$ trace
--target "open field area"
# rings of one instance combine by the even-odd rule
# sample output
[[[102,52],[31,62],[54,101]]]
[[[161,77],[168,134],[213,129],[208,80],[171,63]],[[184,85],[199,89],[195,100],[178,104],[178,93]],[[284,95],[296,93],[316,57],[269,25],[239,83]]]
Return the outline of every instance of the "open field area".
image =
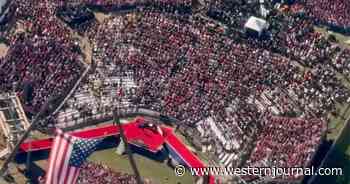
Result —
[[[333,115],[329,114],[329,118],[330,118],[328,129],[329,129],[327,137],[329,140],[333,140],[337,138],[337,136],[340,132],[344,125],[345,121],[349,118],[350,118],[350,104],[346,102],[341,102],[343,103],[336,103],[336,115]],[[334,35],[338,42],[342,45],[350,48],[349,40],[350,42],[350,36],[346,36],[342,34],[330,31],[329,31],[324,27],[318,27],[316,26],[314,27],[316,31],[322,33],[323,35],[327,37],[330,35]],[[337,73],[337,78],[341,81],[343,85],[349,89],[350,89],[350,78],[340,73]]]
[[[175,176],[174,170],[166,165],[165,163],[161,163],[147,158],[138,154],[134,154],[135,159],[139,170],[142,177],[150,179],[157,184],[185,184],[194,183],[194,178],[187,174],[183,177],[179,177]],[[95,152],[94,154],[90,156],[89,160],[95,162],[104,164],[120,172],[134,174],[130,166],[127,155],[121,156],[115,153],[115,148],[111,148],[113,149],[108,149],[100,151]]]
[[[326,36],[333,35],[340,44],[346,47],[350,48],[350,37],[336,32],[330,31],[326,31],[328,30],[324,27],[317,27],[316,25],[315,30],[322,33]]]
[[[347,103],[343,105],[339,104],[337,104],[337,109],[336,111],[338,115],[336,116],[330,115],[329,130],[327,136],[327,137],[329,140],[333,140],[337,138],[338,135],[343,127],[346,120],[346,119],[350,117],[350,104],[347,104]]]
[[[9,170],[9,174],[13,175],[12,176],[13,182],[13,184],[24,184],[27,180],[28,179],[13,166],[16,166],[12,164]],[[8,184],[8,183],[3,181],[3,180],[0,179],[0,184]],[[0,160],[0,165],[1,165],[5,162],[2,160]]]

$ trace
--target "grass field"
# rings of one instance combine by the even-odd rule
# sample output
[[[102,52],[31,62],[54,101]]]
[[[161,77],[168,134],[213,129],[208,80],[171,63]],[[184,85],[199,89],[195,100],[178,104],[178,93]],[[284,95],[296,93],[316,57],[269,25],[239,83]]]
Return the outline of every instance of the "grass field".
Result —
[[[328,161],[327,167],[342,167],[344,176],[330,176],[319,178],[319,184],[350,184],[350,133],[347,138],[339,144],[336,145],[336,149]],[[328,140],[334,141],[338,136],[340,132],[345,124],[346,120],[350,118],[350,104],[346,103],[336,104],[336,108],[337,116],[335,117],[330,114],[329,131],[327,135]],[[345,36],[341,34],[330,31],[325,28],[319,27],[315,27],[315,30],[327,36],[331,35],[335,36],[338,43],[344,47],[350,48],[350,43],[349,45],[350,38],[349,36]],[[350,84],[348,79],[343,75],[338,73],[336,78],[340,79],[345,86],[350,89]]]
[[[335,36],[335,37],[340,44],[342,45],[350,48],[350,44],[349,43],[350,37],[348,36],[343,35],[332,31],[327,31],[327,29],[323,27],[321,27],[315,26],[315,30],[318,32],[320,32],[326,35],[326,36],[331,35]]]
[[[133,154],[138,167],[140,173],[142,177],[150,179],[157,184],[190,184],[194,183],[194,179],[191,175],[187,174],[185,176],[179,177],[175,176],[174,170],[163,163],[149,159],[149,158],[137,154]],[[126,173],[133,174],[127,155],[123,155],[121,156],[115,153],[116,148],[111,148],[113,149],[108,149],[96,152],[88,158],[90,161],[107,165],[116,171]]]
[[[335,167],[341,167],[343,170],[344,175],[343,176],[339,176],[329,177],[322,179],[325,183],[324,184],[328,184],[329,182],[333,180],[334,184],[350,184],[350,134],[349,134],[345,141],[340,144],[337,145],[337,150],[335,151],[340,153],[335,153],[335,156],[331,157],[332,160],[328,161],[330,162],[330,166]],[[346,103],[342,104],[337,104],[338,117],[331,117],[331,120],[329,126],[330,130],[331,130],[327,136],[329,140],[335,140],[345,124],[346,120],[350,119],[350,104]],[[349,89],[348,81],[344,80],[343,81],[344,85],[346,85]],[[327,179],[332,179],[330,180]]]
[[[336,139],[339,133],[344,125],[345,121],[346,121],[347,117],[350,117],[350,104],[336,104],[337,111],[338,115],[336,117],[331,115],[330,114],[329,132],[327,136],[328,140],[332,140]]]

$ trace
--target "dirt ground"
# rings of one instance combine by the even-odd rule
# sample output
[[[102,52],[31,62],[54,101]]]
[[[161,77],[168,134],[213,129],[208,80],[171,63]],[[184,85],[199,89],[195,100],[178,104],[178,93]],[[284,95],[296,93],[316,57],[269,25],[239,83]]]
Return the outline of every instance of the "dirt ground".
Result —
[[[6,141],[4,136],[4,132],[3,134],[2,129],[0,129],[0,151],[6,148]]]
[[[25,184],[27,180],[27,179],[22,173],[18,172],[17,168],[12,164],[11,166],[11,163],[8,171],[8,172],[14,180],[12,183],[13,184]],[[9,184],[9,183],[0,178],[0,184]],[[3,160],[0,160],[0,163],[1,167],[4,162]]]
[[[102,23],[104,20],[105,19],[111,16],[108,14],[103,13],[99,12],[96,12],[94,13],[96,18],[98,22]]]
[[[80,37],[80,46],[82,49],[85,56],[85,61],[87,64],[91,64],[92,58],[92,49],[89,41],[87,37]]]
[[[5,57],[7,53],[8,50],[8,46],[2,43],[0,43],[0,58]]]

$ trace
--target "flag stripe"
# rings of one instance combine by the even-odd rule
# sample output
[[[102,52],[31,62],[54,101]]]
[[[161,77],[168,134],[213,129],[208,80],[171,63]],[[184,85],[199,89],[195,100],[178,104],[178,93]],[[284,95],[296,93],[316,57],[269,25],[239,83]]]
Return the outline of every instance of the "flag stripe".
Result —
[[[47,173],[48,173],[46,177],[46,184],[51,184],[53,183],[52,178],[53,180],[52,174],[53,176],[53,169],[55,161],[56,156],[58,152],[56,151],[52,151],[50,152],[49,163],[49,167]],[[57,146],[58,148],[60,144],[61,135],[57,135],[59,136],[56,136],[54,140],[54,144],[52,148],[52,150],[57,150]]]
[[[56,161],[58,161],[59,162],[55,165],[57,166],[56,171],[54,176],[57,181],[56,183],[62,183],[62,178],[64,178],[65,170],[64,168],[69,165],[68,164],[68,162],[66,165],[67,160],[70,161],[69,160],[69,155],[71,155],[67,153],[71,148],[72,147],[70,144],[69,140],[64,139],[62,140],[61,141],[61,145],[60,149],[58,149],[60,154],[58,156]],[[68,160],[67,158],[67,154],[68,156]]]
[[[54,183],[58,183],[60,174],[58,173],[60,172],[59,167],[62,160],[62,156],[64,147],[67,146],[66,142],[68,142],[64,139],[64,135],[60,132],[59,131],[58,136],[61,138],[58,141],[59,144],[57,148],[56,147],[57,152],[56,150],[57,153],[53,161],[53,167],[52,182]]]
[[[59,143],[58,147],[57,145],[57,150],[58,150],[55,157],[53,161],[52,174],[52,183],[57,183],[58,178],[57,177],[58,173],[57,175],[58,170],[57,165],[59,163],[59,159],[58,158],[61,153],[62,143],[63,143],[62,138],[60,138]]]
[[[70,145],[69,143],[69,139],[66,139],[63,133],[62,132],[58,133],[60,134],[59,147],[57,149],[58,154],[57,155],[54,161],[54,166],[53,177],[54,183],[59,183],[61,175],[61,169],[60,167],[62,163],[66,158],[64,156],[66,150],[65,149]]]
[[[76,168],[75,176],[73,180],[76,181],[77,181],[78,177],[79,177],[80,169],[81,168]]]
[[[75,173],[76,175],[76,168],[74,167],[70,167],[68,173],[69,173],[67,177],[68,179],[67,178],[67,183],[65,184],[73,184],[74,178]]]
[[[62,175],[61,176],[62,179],[61,180],[59,183],[60,184],[70,184],[67,182],[67,178],[70,172],[70,168],[72,167],[69,167],[69,156],[68,159],[64,160],[64,163],[62,171],[63,171]],[[70,147],[67,152],[68,152],[68,155],[71,155],[73,148],[73,146],[70,146]]]
[[[97,145],[103,140],[101,139],[95,139],[97,140],[89,139],[83,139],[72,136],[68,134],[63,133],[61,130],[57,130],[52,149],[50,154],[49,163],[49,168],[47,169],[46,184],[73,184],[77,181],[79,174],[81,166],[89,155],[95,150]]]

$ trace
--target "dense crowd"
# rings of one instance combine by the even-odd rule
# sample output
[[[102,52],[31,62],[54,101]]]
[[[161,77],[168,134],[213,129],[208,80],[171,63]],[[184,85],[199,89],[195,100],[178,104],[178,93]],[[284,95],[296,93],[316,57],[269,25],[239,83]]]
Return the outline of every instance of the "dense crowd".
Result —
[[[127,174],[125,174],[113,171],[112,169],[105,165],[101,164],[97,164],[90,162],[88,162],[82,166],[79,177],[78,178],[77,184],[87,184],[98,183],[119,184],[137,184],[135,176]],[[144,180],[144,184],[151,184],[150,180],[146,179],[148,180]]]
[[[240,145],[247,140],[254,141],[243,135],[257,135],[262,141],[265,134],[261,131],[269,125],[258,123],[262,113],[271,111],[276,115],[281,115],[293,117],[302,117],[306,119],[317,117],[324,118],[329,111],[335,110],[335,103],[343,101],[348,95],[348,90],[340,83],[330,63],[324,63],[321,59],[333,45],[318,48],[307,39],[295,38],[295,34],[291,31],[284,34],[291,33],[284,39],[288,42],[282,44],[291,45],[285,53],[290,58],[271,52],[272,48],[263,49],[252,46],[251,41],[245,42],[234,41],[219,33],[210,31],[211,25],[199,18],[194,17],[192,25],[181,17],[145,11],[129,15],[134,18],[127,20],[120,16],[112,17],[88,31],[95,48],[94,58],[96,62],[107,66],[111,64],[123,66],[125,70],[130,70],[134,71],[137,88],[136,103],[141,104],[170,116],[175,117],[190,126],[195,126],[197,122],[211,116],[217,124],[223,123],[220,129],[224,132],[226,138],[235,138]],[[314,131],[323,132],[324,121],[320,121],[319,126],[313,127]],[[322,38],[310,29],[305,35],[315,35],[315,40]],[[300,64],[312,66],[306,71]],[[226,113],[226,106],[234,109],[230,113]],[[290,127],[294,127],[294,121],[287,121]],[[307,159],[300,159],[294,166],[299,164]],[[313,125],[308,121],[304,121],[306,126]],[[315,149],[317,142],[309,145]],[[239,152],[246,149],[238,148],[234,151]],[[316,138],[320,139],[321,134],[316,134]],[[275,150],[277,155],[282,153]],[[219,145],[216,149],[222,150]],[[226,148],[226,144],[220,146]]]
[[[132,5],[139,5],[155,3],[161,3],[168,4],[174,6],[181,4],[183,4],[187,6],[191,6],[191,1],[187,0],[135,0],[124,1],[118,0],[103,0],[105,1],[97,0],[70,0],[65,2],[66,3],[71,4],[75,4],[82,5],[80,4],[99,6],[103,7],[114,6],[122,6],[124,3]]]
[[[348,77],[350,77],[350,49],[344,49],[337,55],[334,61],[334,63],[336,70]]]
[[[119,10],[128,9],[136,7],[148,7],[150,6],[156,9],[172,11],[176,10],[183,13],[189,13],[191,12],[191,8],[192,2],[191,0],[125,0],[102,0],[104,1],[98,0],[69,0],[64,2],[61,2],[61,5],[68,5],[66,4],[73,5],[84,5],[92,7],[99,8],[105,11]]]
[[[299,16],[287,16],[277,12],[275,16],[269,17],[271,21],[270,36],[265,40],[245,37],[240,30],[248,17],[259,12],[254,11],[258,4],[248,4],[242,1],[210,1],[208,15],[221,21],[232,28],[230,35],[224,34],[222,30],[216,23],[195,15],[172,13],[156,8],[164,3],[170,6],[184,3],[186,7],[191,1],[162,1],[157,5],[123,14],[109,16],[101,22],[95,21],[84,31],[92,47],[92,59],[96,66],[96,70],[83,83],[57,116],[57,123],[84,122],[88,117],[110,115],[110,110],[124,99],[127,105],[140,105],[181,120],[186,126],[193,127],[210,116],[224,138],[233,141],[223,143],[221,137],[215,138],[209,124],[203,124],[204,136],[213,145],[212,152],[219,154],[223,150],[235,154],[231,165],[237,166],[245,160],[240,160],[243,154],[249,154],[249,145],[256,145],[246,164],[258,166],[303,167],[310,159],[322,137],[328,113],[335,110],[335,104],[347,101],[350,93],[338,78],[338,73],[349,76],[348,49],[343,49],[314,30],[312,21]],[[80,76],[83,67],[79,65],[80,53],[74,50],[79,46],[74,44],[71,31],[54,16],[57,9],[63,2],[54,0],[37,3],[31,0],[19,3],[15,14],[25,25],[26,33],[12,36],[9,53],[0,63],[1,89],[10,90],[14,82],[33,85],[33,100],[24,99],[28,106],[38,109],[50,95],[58,95]],[[119,176],[102,170],[102,166],[87,164],[79,181],[83,183],[110,182]],[[124,3],[131,4],[139,1],[111,1],[78,0],[71,3],[101,6],[111,9]],[[134,183],[133,177],[125,176],[129,182]],[[340,23],[348,19],[340,16]],[[239,146],[230,146],[233,142]],[[131,88],[133,92],[129,94]]]
[[[258,95],[265,90],[275,86],[285,89],[290,89],[300,98],[306,95],[305,91],[311,90],[311,94],[304,99],[317,98],[312,101],[331,99],[336,100],[331,96],[345,97],[347,93],[345,89],[335,77],[335,73],[329,63],[323,64],[318,53],[324,54],[325,50],[312,47],[306,53],[301,52],[302,48],[307,46],[307,41],[302,40],[301,42],[293,41],[294,46],[286,53],[299,54],[292,58],[313,66],[309,71],[299,72],[298,64],[280,55],[265,50],[252,47],[243,43],[235,43],[226,37],[211,33],[197,25],[189,24],[179,18],[175,20],[158,13],[148,13],[142,20],[138,20],[136,26],[132,26],[120,18],[116,18],[112,21],[107,20],[105,24],[99,27],[98,32],[92,31],[91,35],[95,35],[97,53],[96,58],[104,63],[111,62],[111,57],[117,65],[124,64],[135,71],[136,79],[140,87],[139,94],[141,104],[156,104],[152,102],[159,100],[162,107],[151,107],[183,120],[190,122],[195,122],[202,119],[192,115],[204,116],[209,115],[211,108],[215,111],[224,107],[237,96],[243,101],[251,95]],[[126,53],[121,51],[120,47],[127,47],[132,44],[132,50]],[[328,88],[338,88],[340,89],[327,92]],[[309,106],[304,102],[300,102],[303,107]],[[133,31],[137,34],[122,34]],[[329,110],[329,108],[314,108],[314,110],[321,109]],[[151,34],[158,31],[158,36]],[[227,82],[227,78],[235,80]],[[115,39],[109,39],[113,34]],[[169,62],[160,62],[165,59]],[[324,75],[316,75],[320,72]],[[318,58],[313,61],[309,59]],[[245,76],[244,74],[255,74]],[[112,28],[104,27],[108,25]],[[233,70],[238,72],[228,72]]]
[[[306,0],[306,7],[308,11],[309,15],[315,18],[322,23],[326,23],[334,26],[338,26],[338,27],[350,29],[350,2],[347,0],[334,0],[330,1],[326,0]]]
[[[81,60],[80,54],[75,50],[78,46],[74,44],[70,32],[54,15],[55,8],[50,3],[44,2],[38,4],[34,1],[14,2],[17,6],[15,16],[22,21],[23,29],[21,33],[13,34],[8,38],[10,43],[8,53],[1,63],[0,70],[0,76],[1,90],[8,91],[16,90],[20,94],[25,105],[26,110],[32,113],[36,113],[48,98],[53,97],[57,97],[70,87],[79,77],[83,68],[79,60]]]
[[[283,6],[278,6],[272,1],[265,1],[262,3],[259,1],[249,1],[235,0],[231,1],[221,0],[208,0],[204,1],[207,7],[207,15],[224,23],[231,26],[236,27],[242,27],[244,23],[249,16],[255,16],[269,18],[268,15],[275,11],[275,8],[282,10],[286,8]],[[337,30],[345,29],[347,33],[349,33],[350,23],[350,5],[349,1],[345,0],[336,0],[332,1],[324,0],[299,0],[290,6],[291,11],[303,12],[316,23],[323,25],[330,26],[333,28],[340,28]]]
[[[115,171],[111,168],[104,164],[99,164],[91,162],[88,161],[81,166],[79,176],[78,176],[76,184],[95,184],[99,183],[118,184],[138,184],[134,175],[117,172]],[[44,177],[39,177],[38,179],[38,183],[42,184],[46,183]],[[145,184],[152,184],[151,180],[147,179],[144,179],[143,182]]]
[[[243,27],[247,19],[247,17],[254,16],[258,15],[259,9],[259,5],[258,1],[251,1],[249,2],[241,0],[234,0],[230,1],[224,0],[208,0],[210,1],[205,1],[208,7],[207,11],[207,15],[212,18],[218,20],[223,23],[231,27]]]
[[[325,131],[325,124],[319,119],[311,119],[307,121],[302,119],[294,118],[284,118],[267,115],[264,119],[264,125],[261,133],[257,139],[256,146],[246,164],[247,166],[254,167],[277,167],[281,168],[294,167],[298,167],[302,166],[307,167],[309,162],[317,149],[314,145],[318,145],[321,141],[322,135]],[[284,176],[282,177],[294,178],[301,177],[294,175]],[[267,177],[273,177],[272,175]]]
[[[14,82],[18,83],[20,94],[22,96],[26,106],[34,107],[34,112],[40,109],[40,108],[49,97],[57,96],[65,90],[67,86],[71,85],[79,76],[81,68],[78,63],[77,54],[72,52],[57,41],[50,38],[42,37],[36,37],[34,38],[29,38],[17,39],[11,46],[9,51],[10,53],[5,59],[0,71],[1,84],[2,90],[7,91],[12,90],[13,84]]]

